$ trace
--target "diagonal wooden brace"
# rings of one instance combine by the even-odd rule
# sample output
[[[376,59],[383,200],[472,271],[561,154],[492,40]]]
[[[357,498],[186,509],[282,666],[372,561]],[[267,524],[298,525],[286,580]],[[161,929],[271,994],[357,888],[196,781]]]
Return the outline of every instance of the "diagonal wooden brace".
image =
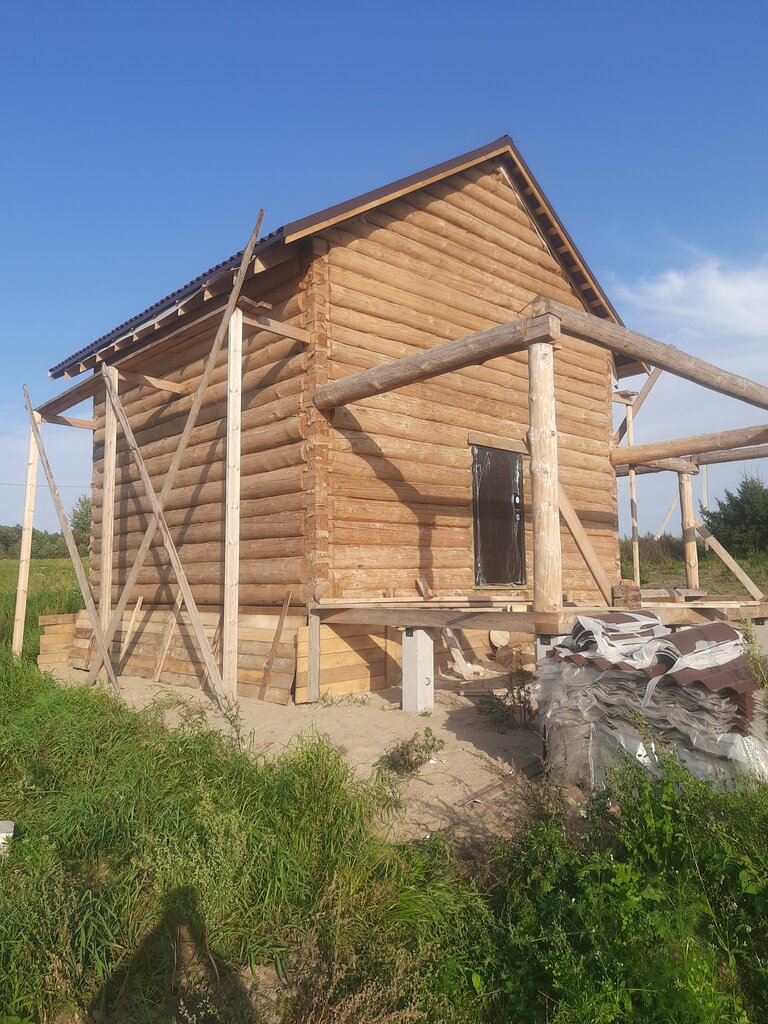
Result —
[[[30,420],[32,431],[48,483],[51,495],[74,569],[77,580],[87,611],[98,651],[105,667],[109,681],[116,693],[120,691],[109,656],[108,645],[101,627],[95,601],[66,515],[43,443],[39,426],[25,384],[24,389],[25,404]]]
[[[103,364],[102,369],[107,399],[110,403],[126,440],[129,452],[139,474],[170,561],[176,576],[199,648],[220,707],[224,711],[228,707],[229,699],[224,687],[219,669],[213,654],[183,566],[159,501],[118,393],[107,367]]]
[[[264,209],[259,212],[256,224],[244,251],[239,268],[204,370],[176,450],[166,475],[163,487],[158,498],[160,509],[164,508],[201,409],[207,387],[229,327],[229,321],[236,306],[264,218]],[[157,521],[153,516],[149,522],[144,536],[128,575],[105,634],[107,645],[111,642],[122,620],[157,529]],[[100,656],[91,668],[89,678],[91,682],[96,678],[101,664]]]

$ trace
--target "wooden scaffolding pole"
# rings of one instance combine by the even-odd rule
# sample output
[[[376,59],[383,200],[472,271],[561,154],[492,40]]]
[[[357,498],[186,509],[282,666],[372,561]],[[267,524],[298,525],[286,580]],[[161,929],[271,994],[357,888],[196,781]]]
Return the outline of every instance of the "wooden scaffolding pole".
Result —
[[[109,657],[108,647],[101,627],[94,597],[84,571],[81,559],[65,512],[45,449],[43,445],[39,426],[25,385],[24,388],[25,403],[41,461],[48,483],[54,506],[86,608],[97,647],[106,670],[109,681],[115,691],[120,690]]]
[[[633,580],[636,586],[640,587],[639,535],[637,501],[636,476],[634,468],[630,467],[629,472],[629,488],[630,504]],[[633,405],[626,406],[626,433],[628,446],[633,444]]]
[[[547,612],[559,610],[562,606],[562,559],[560,529],[560,514],[553,340],[548,339],[531,343],[528,348],[529,392],[529,438],[532,503],[533,555],[533,608],[535,612]]]
[[[34,430],[30,428],[21,541],[12,645],[12,652],[16,657],[22,654],[25,626],[34,514],[39,453]],[[39,413],[33,413],[35,421],[39,425],[41,420]]]
[[[175,452],[165,478],[158,500],[159,509],[163,509],[173,486],[174,481],[199,415],[211,375],[214,369],[237,302],[258,237],[264,216],[262,208],[243,254],[242,259],[206,364]],[[145,534],[129,572],[121,594],[112,615],[105,638],[109,644],[119,627],[158,527],[157,519],[153,516],[149,521]],[[89,680],[94,681],[100,667],[99,659],[90,671]]]
[[[102,629],[106,631],[108,627],[111,613],[111,598],[113,574],[113,555],[115,506],[117,421],[110,402],[105,402],[105,430],[103,456],[103,471],[100,572],[99,583],[99,615]],[[118,385],[118,376],[116,368],[103,366],[103,372],[113,383],[116,390]]]
[[[691,477],[687,474],[678,474],[684,554],[686,575],[686,586],[690,589],[699,589],[699,579],[698,556],[696,540],[696,523],[693,500]]]
[[[670,505],[667,510],[665,515],[659,528],[654,536],[654,540],[658,540],[663,533],[679,501],[679,492],[675,494],[675,495]]]
[[[241,406],[243,315],[240,309],[235,309],[230,319],[228,337],[227,437],[226,445],[225,538],[222,655],[222,682],[230,700],[234,701],[237,696],[239,596],[240,538],[240,470],[241,448]]]
[[[183,566],[147,470],[131,427],[116,390],[109,376],[105,374],[105,381],[107,400],[112,403],[115,414],[125,437],[128,449],[141,479],[143,487],[162,538],[167,553],[175,574],[199,648],[218,702],[223,711],[229,706],[229,696],[225,691],[220,673],[213,654]]]

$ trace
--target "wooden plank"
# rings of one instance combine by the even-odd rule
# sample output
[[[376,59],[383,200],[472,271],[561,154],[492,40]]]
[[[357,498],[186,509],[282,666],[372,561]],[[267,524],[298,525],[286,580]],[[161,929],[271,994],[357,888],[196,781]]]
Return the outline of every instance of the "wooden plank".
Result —
[[[240,487],[241,453],[242,378],[243,313],[236,308],[230,319],[228,342],[227,438],[226,442],[225,531],[223,617],[223,647],[222,676],[224,688],[232,701],[237,697],[237,665],[239,602],[240,547]]]
[[[461,647],[453,631],[446,627],[441,630],[442,637],[450,654],[455,667],[465,681],[473,678],[471,670],[465,658]],[[423,577],[416,580],[417,587],[425,600],[430,600],[438,596]]]
[[[187,611],[217,699],[223,710],[227,706],[230,696],[224,687],[218,667],[215,660],[184,569],[163,514],[161,506],[146,468],[134,436],[113,383],[107,375],[105,381],[107,396],[113,407],[136,467],[139,471],[144,489],[157,524],[170,562],[173,568]]]
[[[694,517],[694,527],[708,544],[710,549],[716,553],[756,601],[762,601],[765,595],[723,546],[711,533],[701,521]]]
[[[428,606],[409,606],[398,608],[372,603],[366,606],[338,607],[318,607],[313,612],[325,624],[334,626],[338,623],[353,623],[374,627],[390,625],[395,627],[420,626],[442,628],[446,626],[456,629],[506,629],[514,632],[554,634],[559,620],[557,613],[509,612],[492,609],[482,610],[475,608],[451,608]]]
[[[266,692],[269,686],[276,655],[280,642],[291,598],[291,592],[289,589],[286,594],[277,624],[273,641],[264,669],[262,686]]]
[[[473,431],[468,431],[467,441],[469,445],[477,445],[509,451],[529,457],[529,451],[525,441],[499,437],[495,435]]]
[[[662,372],[659,367],[655,367],[651,372],[638,393],[633,403],[633,411],[636,416]],[[627,417],[620,425],[616,431],[613,438],[614,444],[618,445],[627,433]]]
[[[43,445],[38,422],[30,400],[28,390],[24,384],[25,402],[38,451],[49,486],[50,493],[73,566],[78,583],[94,633],[95,638],[110,684],[117,693],[119,688],[109,657],[108,646],[100,625],[94,597],[84,571],[82,563],[59,493],[45,449]]]
[[[559,336],[559,326],[556,319],[547,316],[519,319],[385,364],[328,383],[317,389],[314,398],[314,405],[321,410],[327,410],[435,377],[523,349],[529,344],[542,338],[552,339]]]
[[[678,474],[680,503],[686,576],[686,586],[691,589],[697,589],[699,585],[698,555],[695,535],[696,527],[691,480],[690,476],[685,474]]]
[[[528,348],[529,384],[529,426],[528,442],[531,454],[530,468],[533,546],[533,606],[535,612],[554,612],[561,606],[563,585],[559,508],[556,408],[553,346],[551,340],[533,342]]]
[[[559,511],[591,573],[607,605],[611,605],[612,597],[612,584],[563,486],[559,483]]]
[[[39,456],[39,451],[34,431],[30,429],[21,540],[12,643],[12,652],[16,657],[22,654],[25,626],[34,514]],[[41,418],[39,414],[35,412],[33,416],[38,426]]]
[[[236,306],[264,217],[264,210],[262,209],[244,251],[238,271],[208,358],[171,463],[165,476],[164,483],[158,499],[158,507],[162,511],[172,490],[174,481],[202,407],[209,380],[214,370],[229,324],[230,317]],[[122,619],[158,527],[157,517],[151,517],[143,539],[131,566],[121,594],[116,605],[105,639],[108,645]],[[98,663],[91,671],[90,678],[94,679],[99,667]]]
[[[560,318],[562,327],[567,333],[605,347],[611,351],[643,361],[722,394],[737,398],[759,408],[768,409],[768,388],[681,351],[673,346],[658,341],[588,313],[574,309],[558,301],[539,296],[532,305],[534,315],[549,313]],[[673,454],[694,454],[682,451]]]

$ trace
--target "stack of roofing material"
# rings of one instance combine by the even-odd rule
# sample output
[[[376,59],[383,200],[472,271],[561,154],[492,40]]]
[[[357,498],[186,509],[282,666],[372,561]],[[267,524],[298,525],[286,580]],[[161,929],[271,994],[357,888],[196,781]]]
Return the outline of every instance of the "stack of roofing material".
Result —
[[[766,705],[749,666],[740,633],[726,624],[716,623],[672,633],[650,612],[636,611],[577,618],[571,633],[537,668],[536,698],[545,728],[549,762],[568,784],[590,789],[602,783],[605,767],[615,760],[621,747],[649,764],[653,762],[657,742],[674,747],[680,761],[701,778],[730,782],[742,771],[768,778],[768,746],[766,742]]]

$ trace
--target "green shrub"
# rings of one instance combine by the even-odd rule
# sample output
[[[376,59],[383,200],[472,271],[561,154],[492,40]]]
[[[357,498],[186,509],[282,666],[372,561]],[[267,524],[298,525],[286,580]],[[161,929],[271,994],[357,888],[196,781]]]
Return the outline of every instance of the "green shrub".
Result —
[[[701,514],[706,526],[733,556],[747,556],[757,553],[764,555],[768,554],[768,486],[756,475],[744,475],[735,493],[725,489],[724,498],[717,501],[717,508],[709,510],[702,509]]]
[[[446,743],[434,735],[433,730],[429,727],[425,727],[423,735],[417,732],[409,739],[402,741],[390,748],[377,760],[376,765],[379,769],[401,776],[413,775],[422,767],[437,753],[444,749]]]

